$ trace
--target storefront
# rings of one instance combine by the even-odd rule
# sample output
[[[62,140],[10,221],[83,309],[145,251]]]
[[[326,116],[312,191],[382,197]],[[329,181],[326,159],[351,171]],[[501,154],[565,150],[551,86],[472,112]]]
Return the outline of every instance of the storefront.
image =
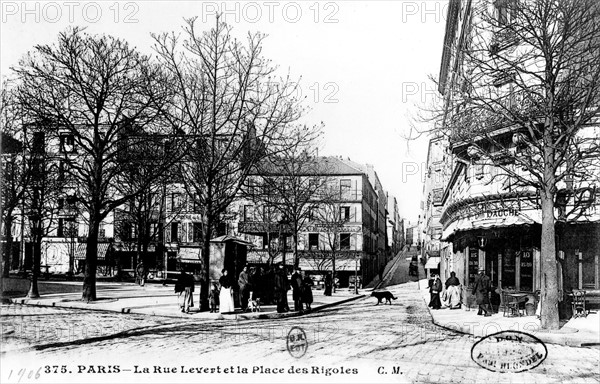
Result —
[[[466,287],[473,284],[478,273],[479,267],[483,267],[490,278],[492,286],[505,290],[532,292],[540,288],[540,262],[541,212],[533,207],[533,202],[526,199],[513,198],[512,200],[488,200],[455,205],[446,210],[442,221],[444,226],[442,240],[451,243],[452,255],[446,255],[442,259],[444,271],[455,271]]]
[[[540,279],[536,274],[540,269],[540,250],[539,241],[541,234],[541,225],[525,225],[515,227],[465,231],[456,233],[452,238],[453,258],[445,258],[454,262],[454,271],[461,270],[464,281],[467,286],[474,282],[480,267],[485,268],[486,273],[490,278],[492,286],[507,290],[533,292],[540,287]],[[457,268],[456,264],[461,262],[465,264]]]

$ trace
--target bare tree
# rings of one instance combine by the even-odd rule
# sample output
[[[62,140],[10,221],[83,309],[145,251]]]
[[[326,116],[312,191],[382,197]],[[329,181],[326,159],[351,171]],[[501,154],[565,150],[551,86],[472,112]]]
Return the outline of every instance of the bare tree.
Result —
[[[327,248],[322,254],[323,258],[331,262],[332,276],[336,276],[336,262],[337,258],[350,250],[350,238],[342,239],[342,234],[350,236],[347,232],[347,225],[349,222],[356,221],[354,210],[344,202],[342,194],[337,183],[333,184],[329,183],[319,190],[318,197],[317,219],[316,222],[320,229],[324,231]],[[344,245],[342,240],[347,241]]]
[[[444,96],[444,107],[437,116],[439,125],[433,133],[447,135],[452,145],[468,143],[468,155],[476,166],[490,165],[499,170],[492,180],[510,186],[511,190],[529,198],[529,203],[541,210],[542,231],[541,236],[542,277],[541,289],[542,311],[542,328],[558,329],[558,288],[555,226],[558,221],[572,221],[580,219],[594,203],[595,189],[593,185],[598,179],[600,152],[598,133],[591,127],[597,125],[600,102],[600,30],[597,26],[600,21],[600,6],[593,0],[543,0],[535,1],[507,0],[491,6],[487,1],[474,8],[464,42],[457,53],[462,56],[451,86]],[[555,208],[562,208],[559,217],[555,217]]]
[[[6,240],[2,247],[2,277],[8,277],[11,264],[11,258],[13,251],[13,225],[17,217],[18,207],[22,200],[29,181],[30,173],[27,169],[27,164],[23,155],[23,142],[17,139],[24,138],[20,135],[18,109],[14,97],[4,83],[0,95],[0,142],[1,150],[0,163],[1,181],[0,195],[1,201],[0,208],[2,212],[0,234],[2,238]]]
[[[96,299],[97,242],[101,222],[117,207],[133,195],[119,195],[116,188],[123,170],[118,154],[130,148],[128,137],[132,125],[140,127],[147,133],[163,132],[165,126],[158,121],[162,107],[169,95],[167,84],[159,66],[152,64],[148,57],[141,55],[124,41],[108,36],[92,36],[77,27],[59,34],[57,44],[37,46],[20,63],[14,70],[18,78],[19,103],[30,121],[45,121],[47,131],[63,131],[72,137],[76,150],[75,154],[65,159],[68,171],[76,179],[78,200],[87,214],[88,225],[85,274],[82,299],[88,301]],[[160,175],[163,170],[156,170],[155,175]],[[152,174],[147,183],[153,179]]]
[[[57,217],[62,208],[61,204],[65,179],[60,169],[57,160],[57,154],[48,143],[53,139],[45,135],[44,126],[29,126],[30,135],[25,135],[26,161],[30,164],[27,168],[31,172],[29,185],[24,194],[26,212],[21,213],[27,216],[29,225],[30,236],[33,244],[33,260],[31,282],[28,297],[33,298],[39,297],[38,280],[41,273],[41,265],[42,243],[44,237],[57,228],[58,223]]]
[[[319,205],[319,193],[328,180],[327,170],[324,163],[317,157],[311,156],[304,146],[293,146],[278,154],[263,161],[257,169],[257,173],[260,177],[260,183],[265,195],[263,199],[268,200],[268,204],[274,208],[280,215],[282,224],[288,228],[293,238],[293,247],[294,267],[298,266],[299,261],[298,248],[298,236],[309,222]]]
[[[137,276],[143,283],[150,267],[155,267],[156,261],[148,259],[148,248],[151,242],[162,239],[162,230],[174,219],[173,214],[167,221],[166,214],[166,196],[169,186],[177,182],[179,177],[178,168],[184,152],[182,141],[177,139],[174,135],[150,135],[143,132],[138,132],[129,139],[137,139],[137,144],[131,145],[127,153],[120,153],[123,171],[119,177],[121,181],[117,186],[119,194],[125,196],[130,196],[123,208],[119,210],[119,222],[117,226],[121,239],[129,240],[132,233],[131,229],[135,229],[135,248],[137,259],[143,266],[142,276]]]
[[[256,175],[250,175],[241,190],[240,196],[244,199],[243,203],[249,202],[253,205],[248,205],[242,204],[239,208],[238,214],[242,217],[243,222],[250,226],[254,223],[259,223],[254,232],[265,233],[267,246],[267,257],[266,262],[271,268],[276,257],[285,252],[285,245],[282,239],[288,233],[287,226],[284,222],[281,212],[276,209],[275,202],[277,198],[273,192],[269,190],[268,186],[263,184],[260,176]]]
[[[293,96],[297,86],[288,79],[272,84],[276,69],[262,54],[262,46],[265,35],[259,33],[248,34],[246,45],[232,37],[230,27],[217,18],[215,27],[208,32],[197,31],[196,18],[188,19],[183,29],[183,51],[180,47],[180,37],[174,33],[155,35],[155,48],[164,67],[174,78],[172,85],[177,96],[170,106],[170,117],[173,125],[185,132],[189,145],[182,167],[182,176],[189,195],[194,197],[203,210],[205,228],[202,255],[204,266],[200,292],[201,310],[207,310],[209,251],[209,242],[215,231],[215,226],[237,195],[246,178],[260,160],[288,145],[290,137],[300,137],[293,131],[300,131],[293,125],[302,114],[300,102]]]

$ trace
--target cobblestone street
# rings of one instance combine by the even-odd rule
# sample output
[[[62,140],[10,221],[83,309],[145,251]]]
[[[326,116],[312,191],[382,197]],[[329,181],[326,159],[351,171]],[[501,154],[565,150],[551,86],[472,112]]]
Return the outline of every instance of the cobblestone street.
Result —
[[[471,348],[478,338],[455,333],[433,325],[428,311],[416,288],[416,282],[388,287],[399,298],[390,305],[375,305],[375,298],[366,298],[298,318],[239,321],[224,320],[206,321],[179,319],[16,305],[2,306],[2,382],[18,382],[22,372],[21,382],[37,381],[90,382],[108,380],[105,374],[95,374],[101,367],[106,370],[119,366],[119,372],[113,374],[115,381],[127,380],[131,374],[140,380],[156,382],[189,380],[189,375],[163,373],[168,367],[215,368],[214,375],[209,371],[193,377],[197,380],[230,381],[244,373],[236,370],[248,369],[245,381],[275,380],[302,381],[327,380],[348,382],[369,380],[403,382],[600,382],[598,370],[600,350],[547,344],[548,357],[541,365],[529,371],[520,373],[497,373],[480,368],[471,358]],[[308,348],[304,356],[295,359],[286,349],[286,336],[293,326],[302,328],[307,335]],[[231,367],[235,373],[223,376],[215,370]],[[306,368],[308,373],[289,374],[288,370]],[[39,380],[27,379],[41,369]],[[357,369],[356,374],[344,373],[348,369]],[[134,373],[141,372],[145,366],[150,374]],[[272,372],[283,368],[286,374]]]

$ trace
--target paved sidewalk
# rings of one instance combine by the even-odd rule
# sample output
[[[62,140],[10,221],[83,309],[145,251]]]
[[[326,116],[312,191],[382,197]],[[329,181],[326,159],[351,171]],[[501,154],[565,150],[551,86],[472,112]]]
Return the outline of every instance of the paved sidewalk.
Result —
[[[206,312],[199,312],[198,306],[199,294],[197,289],[194,295],[194,306],[189,314],[181,313],[178,304],[178,297],[174,292],[173,284],[162,285],[156,284],[147,284],[143,287],[130,283],[121,283],[97,282],[97,296],[98,300],[88,303],[81,301],[81,282],[53,282],[55,292],[62,286],[65,291],[43,295],[37,299],[31,299],[24,297],[10,298],[10,302],[14,304],[21,304],[80,309],[117,312],[179,318],[216,320],[221,319],[253,319],[289,317],[301,315],[297,312],[277,313],[275,305],[263,305],[260,312],[248,312],[244,313],[239,309],[234,313],[223,314]],[[313,290],[314,301],[312,305],[312,312],[338,304],[364,297],[363,294],[356,295],[346,289],[342,289],[330,296],[324,296],[322,290]],[[293,308],[292,290],[288,294],[288,302]]]
[[[477,315],[477,308],[467,308],[463,305],[461,309],[450,310],[444,307],[439,310],[429,309],[434,323],[440,326],[481,337],[489,335],[497,332],[511,330],[525,332],[535,336],[544,342],[572,346],[600,346],[600,318],[598,312],[592,313],[585,318],[570,319],[561,329],[554,331],[541,331],[540,321],[536,316],[504,317],[502,311],[491,316],[487,317]],[[424,301],[428,305],[430,296],[427,286],[427,280],[419,280],[419,287]]]

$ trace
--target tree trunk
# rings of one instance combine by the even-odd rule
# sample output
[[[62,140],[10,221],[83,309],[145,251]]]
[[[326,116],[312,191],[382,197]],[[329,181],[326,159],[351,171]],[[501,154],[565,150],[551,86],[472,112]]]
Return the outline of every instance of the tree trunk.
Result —
[[[336,290],[335,282],[336,270],[336,254],[334,249],[332,252],[332,269],[333,287],[333,291],[335,294]]]
[[[13,222],[12,217],[12,213],[7,213],[7,217],[5,222],[6,234],[6,242],[2,250],[3,254],[2,259],[2,276],[8,278],[9,276],[10,265],[10,261],[12,254],[12,247],[13,243],[12,234],[12,224]]]
[[[206,311],[210,310],[208,295],[210,283],[210,246],[211,230],[213,223],[213,218],[209,215],[207,215],[206,224],[204,234],[204,239],[202,247],[202,271],[200,281],[200,286],[199,305],[200,311]],[[212,207],[206,207],[207,210]]]
[[[96,286],[97,254],[98,236],[100,221],[94,217],[90,218],[90,223],[88,227],[88,234],[86,250],[86,261],[83,284],[83,289],[82,300],[88,302],[97,300],[96,291]]]
[[[31,279],[30,284],[30,288],[27,297],[30,298],[39,298],[38,280],[40,275],[41,253],[41,236],[38,235],[34,236],[33,262]]]
[[[297,225],[295,225],[293,237],[294,246],[293,247],[293,255],[294,265],[293,263],[294,271],[299,265],[298,244],[298,230]]]
[[[556,253],[555,232],[554,205],[554,195],[550,192],[545,192],[541,193],[542,213],[541,257],[542,282],[541,280],[541,325],[542,329],[559,329],[558,297],[558,292],[560,288],[558,286]]]

